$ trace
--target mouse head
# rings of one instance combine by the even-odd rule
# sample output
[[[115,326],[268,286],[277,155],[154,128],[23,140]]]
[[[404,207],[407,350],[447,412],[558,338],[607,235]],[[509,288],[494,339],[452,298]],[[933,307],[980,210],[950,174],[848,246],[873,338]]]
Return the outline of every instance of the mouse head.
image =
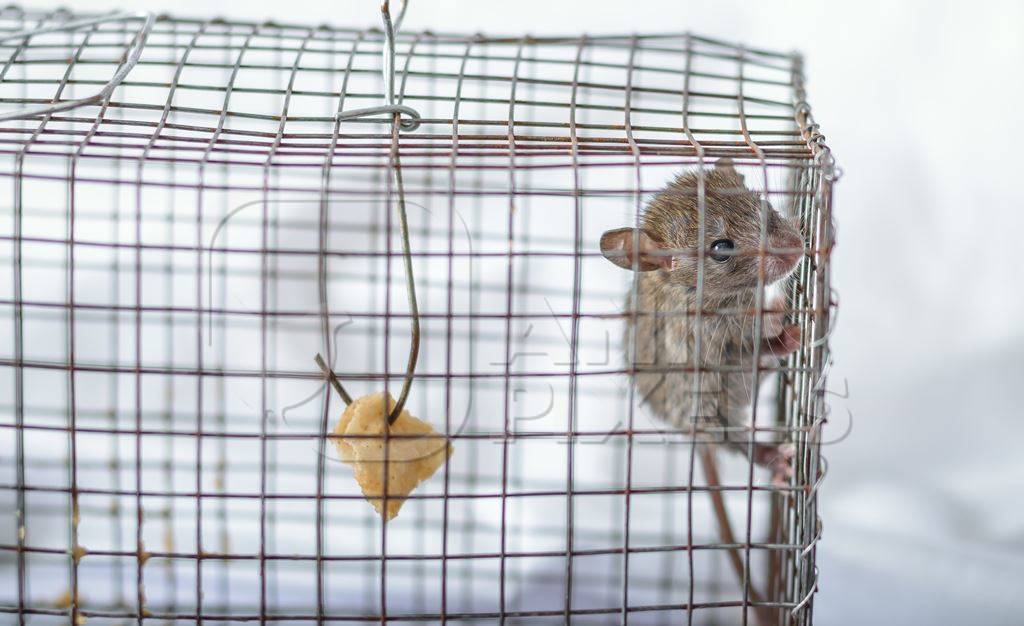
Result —
[[[607,231],[602,235],[600,244],[603,255],[618,266],[639,271],[658,271],[671,284],[689,289],[696,286],[698,269],[698,174],[691,172],[680,176],[650,202],[642,217],[640,228],[621,228]],[[713,169],[704,173],[705,262],[704,287],[707,293],[723,295],[756,288],[762,259],[760,254],[762,202],[760,196],[746,188],[743,178],[728,159],[720,159]],[[763,258],[766,286],[789,275],[803,255],[803,241],[797,229],[768,206],[766,254]]]

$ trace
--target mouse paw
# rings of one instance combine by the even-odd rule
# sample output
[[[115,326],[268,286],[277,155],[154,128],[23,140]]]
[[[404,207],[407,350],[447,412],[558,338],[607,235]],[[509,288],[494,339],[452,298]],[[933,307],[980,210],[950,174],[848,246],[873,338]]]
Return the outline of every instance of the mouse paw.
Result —
[[[795,447],[790,442],[777,445],[759,444],[755,447],[754,462],[772,471],[772,485],[778,487],[785,487],[794,476],[792,461],[795,455]]]
[[[782,332],[774,337],[767,338],[762,340],[762,351],[777,356],[785,356],[797,350],[800,346],[800,329],[798,325],[790,324],[783,327]]]
[[[785,298],[780,294],[776,293],[771,295],[765,305],[763,318],[763,337],[770,337],[776,336],[782,333],[784,329],[784,316],[786,309]]]

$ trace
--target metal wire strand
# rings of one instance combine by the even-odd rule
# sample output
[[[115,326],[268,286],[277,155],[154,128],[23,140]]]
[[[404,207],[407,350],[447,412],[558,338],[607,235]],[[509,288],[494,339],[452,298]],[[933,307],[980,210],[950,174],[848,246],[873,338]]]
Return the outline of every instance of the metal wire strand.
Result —
[[[410,247],[409,232],[400,164],[396,153],[394,160],[394,171],[397,187],[399,220],[403,251],[404,268],[406,279],[406,288],[411,320],[411,342],[405,375],[401,391],[393,409],[388,417],[389,424],[393,424],[403,409],[408,397],[414,376],[420,348],[420,322]],[[396,127],[398,121],[396,112]]]
[[[105,101],[138,63],[155,20],[154,15],[148,12],[116,12],[106,16],[75,20],[54,26],[46,27],[42,26],[17,32],[0,34],[0,43],[13,39],[22,39],[27,43],[32,37],[48,33],[69,32],[114,22],[140,21],[141,25],[133,38],[127,55],[114,74],[96,93],[86,97],[62,101],[55,100],[53,103],[40,106],[29,106],[12,111],[0,112],[0,122],[30,118],[42,115],[51,116],[55,113],[72,110],[80,107]]]
[[[331,385],[345,403],[347,405],[351,404],[353,400],[349,394],[344,388],[335,374],[325,361],[320,353],[317,353],[314,358],[314,361],[324,374]]]
[[[413,270],[409,230],[399,152],[398,141],[399,130],[403,129],[400,111],[395,111],[393,121],[391,167],[395,180],[397,195],[397,204],[406,282],[406,289],[411,319],[411,341],[405,376],[400,394],[388,418],[389,425],[394,423],[401,413],[408,398],[416,367],[420,348],[420,327],[419,312]],[[395,106],[395,40],[396,34],[404,18],[408,4],[407,0],[401,0],[402,7],[396,20],[392,22],[389,0],[385,0],[381,8],[386,41],[383,66],[388,106]]]

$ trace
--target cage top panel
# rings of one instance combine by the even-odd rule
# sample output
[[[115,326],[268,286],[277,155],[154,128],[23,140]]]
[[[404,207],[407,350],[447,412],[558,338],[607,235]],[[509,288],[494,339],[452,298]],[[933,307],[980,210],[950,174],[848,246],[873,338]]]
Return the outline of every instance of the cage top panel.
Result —
[[[0,122],[0,152],[173,163],[368,168],[386,167],[394,148],[408,168],[552,168],[654,161],[694,162],[726,156],[770,165],[811,158],[799,56],[746,47],[688,34],[554,37],[459,35],[415,31],[397,35],[395,82],[398,102],[417,110],[424,122],[416,131],[393,134],[393,119],[386,115],[340,120],[339,112],[383,105],[382,30],[157,17],[145,39],[138,62],[105,99],[66,111]],[[101,20],[69,28],[67,24],[98,16],[61,10],[43,13],[5,7],[0,13],[0,114],[99,94],[124,63],[144,23],[142,17]]]

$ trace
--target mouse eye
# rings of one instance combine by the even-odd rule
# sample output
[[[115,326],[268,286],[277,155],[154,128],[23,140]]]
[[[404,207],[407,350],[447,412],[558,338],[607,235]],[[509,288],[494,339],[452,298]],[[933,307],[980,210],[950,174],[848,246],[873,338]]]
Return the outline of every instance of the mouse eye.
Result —
[[[733,241],[728,239],[721,239],[713,242],[710,248],[711,252],[710,257],[718,262],[724,262],[729,260],[733,256],[729,253],[735,248]]]

